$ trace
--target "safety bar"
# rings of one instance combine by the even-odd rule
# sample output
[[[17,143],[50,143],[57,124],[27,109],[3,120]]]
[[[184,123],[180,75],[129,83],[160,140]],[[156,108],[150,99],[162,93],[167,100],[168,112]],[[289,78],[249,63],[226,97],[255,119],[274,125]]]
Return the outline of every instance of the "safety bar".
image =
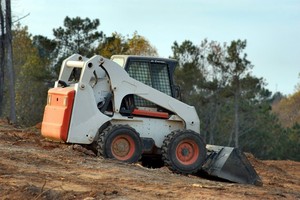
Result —
[[[73,61],[69,60],[71,61],[67,61],[66,64],[67,67],[70,67],[83,68],[83,67],[85,63],[84,61]]]

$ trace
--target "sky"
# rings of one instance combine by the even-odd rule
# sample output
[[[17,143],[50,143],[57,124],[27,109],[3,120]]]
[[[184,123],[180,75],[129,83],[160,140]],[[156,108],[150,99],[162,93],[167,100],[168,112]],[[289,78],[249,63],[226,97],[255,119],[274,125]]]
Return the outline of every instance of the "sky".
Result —
[[[300,0],[142,0],[61,0],[11,0],[14,19],[30,14],[19,22],[27,26],[31,35],[43,35],[53,40],[53,29],[62,26],[65,16],[95,19],[100,19],[99,30],[108,36],[115,32],[130,36],[136,31],[141,35],[147,38],[156,48],[160,57],[168,57],[172,55],[171,47],[176,40],[179,44],[185,40],[190,40],[196,45],[205,39],[216,41],[229,44],[233,40],[247,40],[247,46],[244,52],[248,54],[248,58],[254,66],[252,75],[264,78],[268,88],[273,92],[280,92],[287,96],[295,92],[295,87],[300,81],[299,75],[300,71]]]

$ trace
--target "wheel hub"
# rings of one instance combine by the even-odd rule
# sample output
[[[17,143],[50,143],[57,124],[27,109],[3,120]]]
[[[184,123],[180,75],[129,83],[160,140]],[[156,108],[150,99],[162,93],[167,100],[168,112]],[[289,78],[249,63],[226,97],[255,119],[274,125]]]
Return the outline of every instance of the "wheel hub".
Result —
[[[189,155],[190,151],[189,153],[189,149],[186,148],[182,149],[182,150],[181,154],[185,157]]]
[[[124,138],[119,138],[115,140],[112,147],[113,147],[113,150],[114,154],[120,157],[124,157],[125,156],[129,153],[130,149],[130,145],[129,141]]]
[[[176,156],[179,162],[180,162],[185,165],[189,165],[193,163],[198,159],[199,153],[199,149],[195,142],[191,140],[185,140],[181,142],[180,142],[177,147],[176,150]]]
[[[111,147],[111,151],[114,157],[119,160],[124,161],[125,161],[131,158],[134,154],[136,150],[136,147],[134,141],[129,135],[123,134],[118,136],[113,139]]]

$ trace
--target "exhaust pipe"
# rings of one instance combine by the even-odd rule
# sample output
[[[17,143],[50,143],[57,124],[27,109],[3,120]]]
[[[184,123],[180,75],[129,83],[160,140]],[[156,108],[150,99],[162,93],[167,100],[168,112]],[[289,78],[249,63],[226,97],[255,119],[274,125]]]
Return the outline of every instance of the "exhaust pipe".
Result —
[[[207,145],[207,157],[205,162],[202,167],[202,170],[210,176],[216,177],[233,182],[245,184],[250,184],[258,186],[262,186],[263,185],[262,181],[249,161],[246,157],[244,153],[237,148],[221,146],[211,145]]]

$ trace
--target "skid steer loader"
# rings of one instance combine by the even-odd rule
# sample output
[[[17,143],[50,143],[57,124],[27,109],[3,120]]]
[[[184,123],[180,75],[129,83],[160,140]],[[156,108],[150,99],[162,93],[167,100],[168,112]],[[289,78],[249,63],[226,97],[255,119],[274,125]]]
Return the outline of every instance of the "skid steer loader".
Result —
[[[235,148],[206,145],[200,134],[200,122],[195,108],[182,102],[177,99],[180,93],[179,88],[174,84],[173,75],[177,63],[176,60],[151,57],[117,55],[109,59],[96,55],[89,59],[78,54],[74,54],[63,61],[59,76],[53,88],[48,91],[48,97],[43,119],[41,132],[44,137],[54,140],[70,143],[83,144],[95,146],[97,155],[130,163],[138,162],[142,156],[159,155],[167,166],[174,172],[185,174],[191,174],[203,171],[209,175],[214,176],[234,182],[261,185],[261,180],[243,153]]]

